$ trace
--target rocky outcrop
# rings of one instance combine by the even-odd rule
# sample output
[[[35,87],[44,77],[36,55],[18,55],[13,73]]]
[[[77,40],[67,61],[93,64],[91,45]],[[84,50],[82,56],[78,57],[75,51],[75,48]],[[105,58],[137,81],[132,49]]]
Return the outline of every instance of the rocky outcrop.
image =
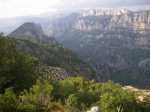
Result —
[[[39,70],[40,76],[41,78],[46,80],[53,81],[67,79],[65,78],[69,77],[69,75],[65,69],[57,67],[46,66],[42,65],[43,66],[40,66],[38,70]]]
[[[150,102],[150,91],[148,90],[144,90],[140,89],[130,86],[126,86],[122,88],[124,89],[135,93],[137,97],[136,99],[138,103],[142,104],[143,102],[143,104],[147,102]]]

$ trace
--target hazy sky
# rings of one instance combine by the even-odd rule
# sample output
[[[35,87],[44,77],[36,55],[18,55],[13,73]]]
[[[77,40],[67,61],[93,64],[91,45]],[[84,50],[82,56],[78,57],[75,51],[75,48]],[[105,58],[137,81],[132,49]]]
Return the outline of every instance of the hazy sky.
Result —
[[[23,16],[30,15],[34,15],[50,11],[54,11],[54,9],[68,9],[83,8],[87,8],[102,7],[119,6],[128,6],[143,5],[147,4],[146,5],[150,4],[150,0],[0,0],[0,18],[6,17]]]

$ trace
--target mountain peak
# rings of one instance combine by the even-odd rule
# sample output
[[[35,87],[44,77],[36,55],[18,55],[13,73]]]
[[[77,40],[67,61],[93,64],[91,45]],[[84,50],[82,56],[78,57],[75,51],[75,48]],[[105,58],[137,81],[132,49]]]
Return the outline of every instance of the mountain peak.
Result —
[[[11,33],[8,35],[11,37],[13,37],[21,39],[27,39],[41,43],[48,43],[46,44],[52,43],[56,43],[55,39],[52,37],[50,37],[46,35],[45,34],[40,24],[38,24],[31,22],[27,22],[23,24]]]

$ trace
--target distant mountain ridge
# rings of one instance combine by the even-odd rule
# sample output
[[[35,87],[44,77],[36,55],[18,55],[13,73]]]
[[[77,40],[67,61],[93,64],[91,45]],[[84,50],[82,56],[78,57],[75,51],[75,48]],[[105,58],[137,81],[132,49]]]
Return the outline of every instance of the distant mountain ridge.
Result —
[[[113,80],[125,84],[132,84],[136,86],[145,87],[149,87],[150,82],[150,78],[148,74],[150,73],[149,68],[149,64],[150,54],[150,37],[149,39],[150,31],[150,10],[142,11],[132,11],[124,9],[113,9],[89,9],[85,11],[73,13],[70,15],[55,20],[51,23],[47,24],[44,28],[47,34],[52,35],[57,38],[55,39],[62,43],[65,47],[70,48],[74,51],[84,60],[89,63],[94,67],[97,72],[97,77],[98,75],[100,80]],[[146,68],[142,67],[148,65]]]
[[[51,32],[59,30],[64,32],[70,28],[74,30],[79,30],[86,31],[95,30],[106,31],[115,29],[120,30],[118,29],[135,30],[133,31],[140,30],[150,30],[150,10],[140,11],[132,11],[125,9],[120,8],[116,9],[110,8],[99,8],[95,9],[86,9],[82,11],[74,13],[65,17],[60,18],[53,21],[54,22],[49,23],[49,28],[47,23],[47,25],[45,25],[46,29],[46,31],[48,31],[47,29],[48,27],[50,32]],[[62,24],[65,27],[61,28]],[[68,20],[66,23],[65,20]],[[62,33],[61,31],[60,33]]]

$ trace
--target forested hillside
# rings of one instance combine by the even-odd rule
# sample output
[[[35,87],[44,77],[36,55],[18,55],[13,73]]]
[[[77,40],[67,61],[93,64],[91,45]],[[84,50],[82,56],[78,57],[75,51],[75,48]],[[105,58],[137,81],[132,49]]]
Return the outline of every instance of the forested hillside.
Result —
[[[74,71],[74,67],[72,68],[68,68],[71,64],[71,62],[76,62],[78,65],[78,61],[72,61],[69,63],[64,63],[60,59],[64,60],[67,62],[66,58],[62,58],[56,56],[61,56],[63,55],[55,54],[56,57],[50,58],[46,61],[42,61],[40,54],[38,56],[33,53],[39,51],[45,51],[39,49],[43,49],[46,47],[47,52],[50,51],[51,55],[60,49],[65,49],[61,47],[56,49],[56,47],[49,46],[41,46],[26,40],[21,40],[12,38],[4,37],[0,37],[0,111],[3,112],[85,112],[93,109],[97,109],[97,112],[149,112],[150,106],[149,92],[144,93],[141,91],[136,92],[131,89],[124,88],[120,85],[112,82],[104,83],[99,83],[92,80],[88,80],[86,76],[90,76],[86,74],[82,76],[85,78],[79,77],[71,77],[71,71],[69,75],[65,75],[68,70]],[[49,60],[55,60],[57,57],[57,62],[61,62],[54,64]],[[49,64],[60,67],[64,68],[64,69],[53,67],[48,66]],[[23,46],[28,46],[25,50]],[[61,53],[67,53],[65,52],[58,52]],[[45,64],[44,62],[50,62]],[[76,73],[80,73],[78,70]],[[35,52],[30,52],[33,50]],[[22,45],[22,47],[18,46]],[[76,75],[81,76],[83,75]]]

